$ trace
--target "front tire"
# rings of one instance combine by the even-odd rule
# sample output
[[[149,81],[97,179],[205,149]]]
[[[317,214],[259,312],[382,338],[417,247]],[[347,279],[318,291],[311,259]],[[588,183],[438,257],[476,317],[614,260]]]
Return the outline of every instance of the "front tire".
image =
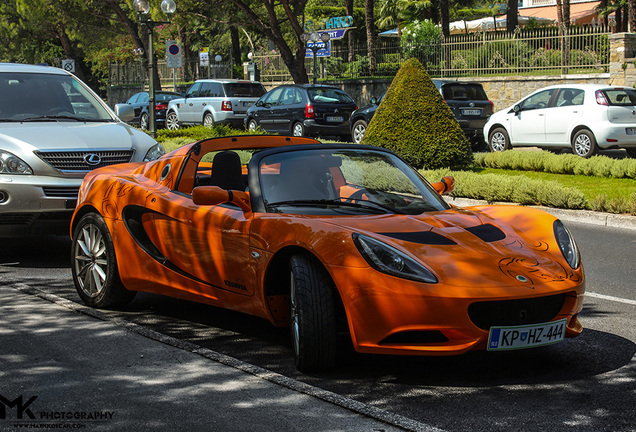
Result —
[[[177,114],[173,111],[171,111],[167,113],[166,120],[166,129],[171,130],[178,130],[180,127]]]
[[[299,122],[297,122],[293,124],[292,129],[292,135],[295,136],[300,137],[304,136],[305,132],[303,124]]]
[[[126,290],[123,285],[119,276],[114,248],[111,236],[104,220],[99,214],[89,213],[82,217],[74,231],[71,253],[72,265],[72,274],[76,289],[81,299],[86,305],[96,308],[107,308],[125,305],[134,299],[136,292]]]
[[[359,120],[354,123],[354,125],[352,129],[352,138],[354,143],[358,144],[362,141],[364,133],[366,132],[367,126],[367,122],[363,120]]]
[[[296,368],[302,372],[320,371],[328,369],[334,366],[336,361],[336,314],[334,296],[335,287],[329,275],[319,262],[304,255],[295,255],[290,260],[290,328]]]
[[[584,158],[589,158],[597,153],[598,149],[597,145],[596,140],[592,132],[586,129],[582,129],[575,134],[572,140],[572,147],[574,154],[575,154]]]
[[[488,145],[492,153],[493,152],[499,152],[511,149],[510,139],[508,134],[504,128],[498,127],[493,130],[489,136]]]
[[[250,119],[247,126],[247,130],[250,131],[255,131],[258,127],[256,120],[252,119]]]
[[[203,126],[210,128],[214,127],[215,124],[213,114],[208,112],[204,115],[202,123]]]

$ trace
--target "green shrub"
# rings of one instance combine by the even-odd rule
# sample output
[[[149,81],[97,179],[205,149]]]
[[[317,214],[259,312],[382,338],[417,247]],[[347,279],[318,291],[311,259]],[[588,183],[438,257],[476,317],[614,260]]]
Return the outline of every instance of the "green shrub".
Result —
[[[587,159],[571,154],[553,154],[548,152],[524,151],[505,151],[492,153],[479,153],[474,155],[474,163],[476,167],[544,172],[555,174],[569,174],[602,177],[625,178],[636,179],[636,159],[631,158],[617,159],[601,156],[597,156]]]
[[[256,131],[247,131],[243,129],[235,129],[228,125],[224,124],[215,126],[211,128],[203,126],[183,127],[177,130],[161,129],[157,131],[157,141],[162,142],[169,139],[181,138],[190,142],[196,141],[209,138],[236,135],[246,135],[263,134]]]
[[[420,62],[412,58],[403,63],[376,112],[364,136],[362,143],[387,148],[397,153],[415,167],[425,167],[431,169],[445,167],[456,169],[468,168],[472,163],[472,152],[468,141],[452,113]]]

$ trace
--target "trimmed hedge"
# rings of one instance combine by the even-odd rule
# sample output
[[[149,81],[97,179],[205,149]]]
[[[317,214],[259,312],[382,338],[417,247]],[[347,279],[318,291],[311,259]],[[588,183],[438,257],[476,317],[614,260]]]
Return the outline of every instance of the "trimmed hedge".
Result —
[[[472,153],[470,145],[454,116],[422,65],[417,59],[411,58],[404,63],[398,72],[376,112],[363,138],[362,143],[386,148],[395,152],[415,167],[433,169],[447,167],[454,169],[466,169],[472,165]]]
[[[625,178],[636,179],[636,159],[630,158],[616,159],[605,156],[594,156],[588,159],[582,158],[573,154],[555,154],[545,151],[521,151],[509,150],[509,151],[489,153],[474,153],[474,162],[476,167],[544,172],[555,174],[565,174],[617,178]]]

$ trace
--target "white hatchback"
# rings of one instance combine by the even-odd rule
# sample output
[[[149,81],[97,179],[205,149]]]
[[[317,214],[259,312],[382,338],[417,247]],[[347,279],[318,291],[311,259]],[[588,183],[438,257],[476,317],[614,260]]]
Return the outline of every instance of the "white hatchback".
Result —
[[[621,148],[626,150],[631,157],[636,157],[636,92],[634,88],[591,84],[567,84],[547,87],[536,91],[512,106],[493,114],[484,127],[484,133],[491,151],[503,151],[513,147],[534,146],[550,150],[560,150],[564,148],[572,148],[574,154],[587,158],[597,153],[599,149],[608,149]]]

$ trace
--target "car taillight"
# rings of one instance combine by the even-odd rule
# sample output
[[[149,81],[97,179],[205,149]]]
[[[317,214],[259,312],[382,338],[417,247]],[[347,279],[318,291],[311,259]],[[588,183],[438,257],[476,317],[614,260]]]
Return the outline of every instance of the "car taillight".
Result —
[[[221,110],[224,111],[232,111],[232,105],[231,101],[223,101],[221,106]]]
[[[157,104],[156,105],[156,110],[158,111],[167,109],[168,105],[167,104],[159,103]]]
[[[315,118],[315,112],[314,107],[310,104],[308,103],[305,108],[305,117],[308,118]]]
[[[595,93],[597,104],[609,106],[609,103],[605,95],[604,94],[601,90],[597,90]]]

